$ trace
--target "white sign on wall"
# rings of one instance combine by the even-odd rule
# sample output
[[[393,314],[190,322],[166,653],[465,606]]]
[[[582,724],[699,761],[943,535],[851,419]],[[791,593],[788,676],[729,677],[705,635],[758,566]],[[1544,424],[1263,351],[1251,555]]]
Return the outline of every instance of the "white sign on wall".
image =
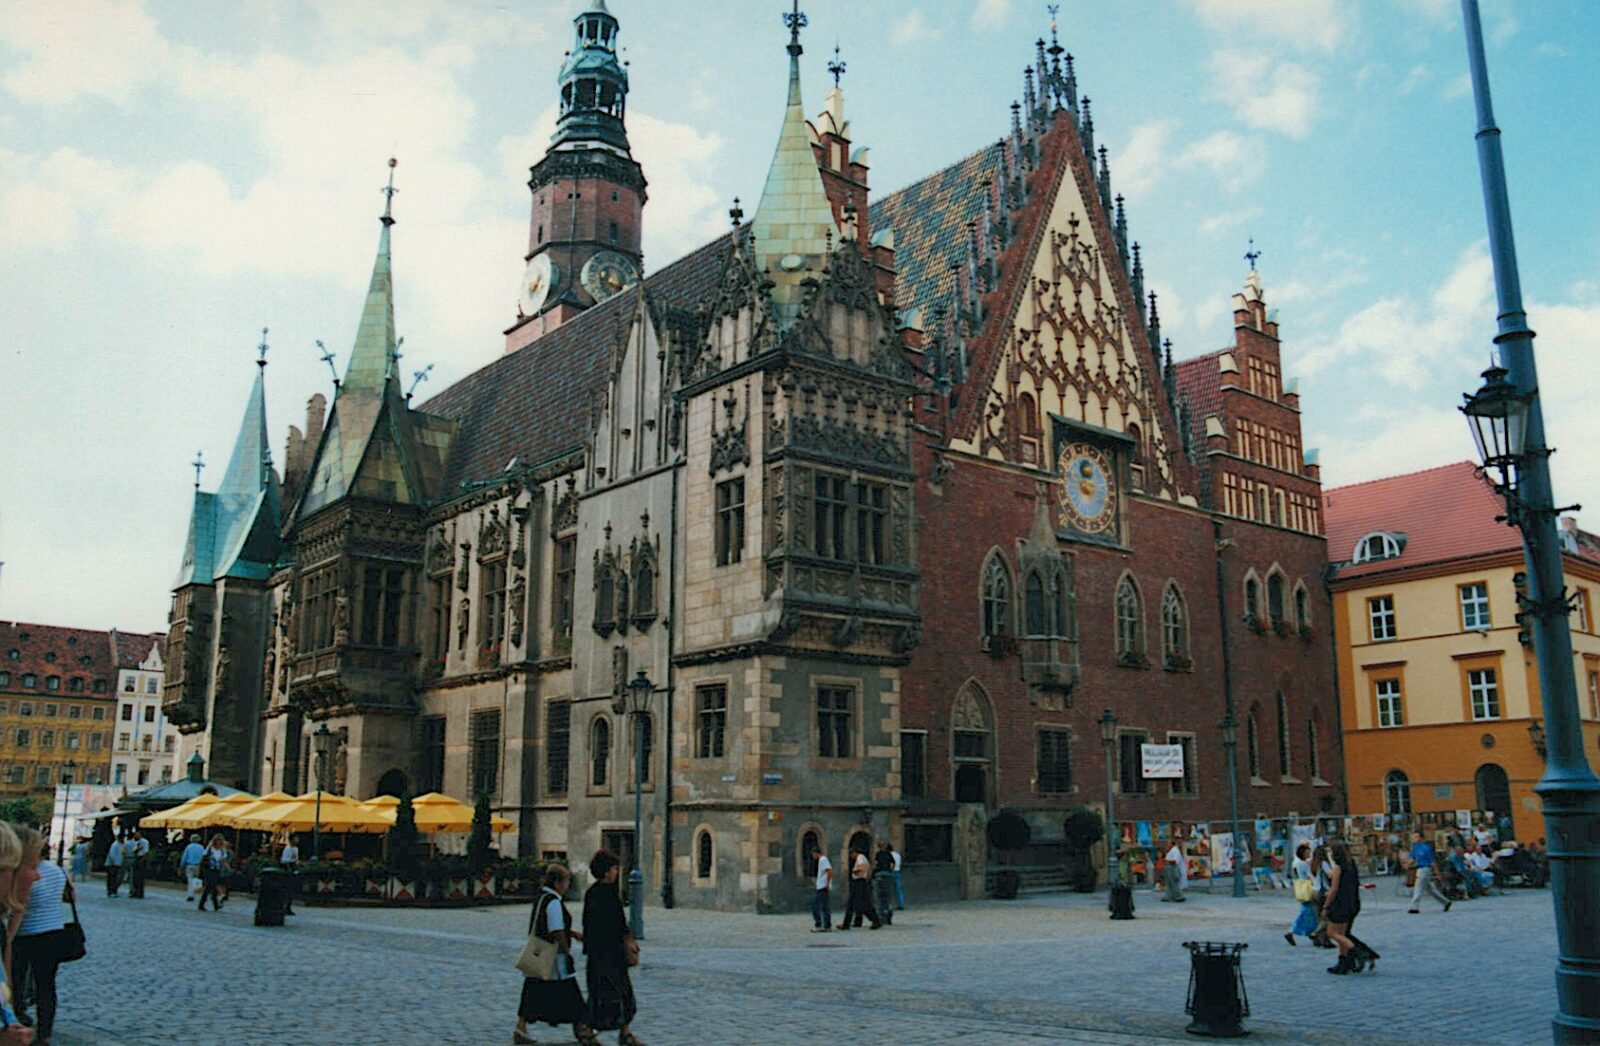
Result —
[[[1141,745],[1142,751],[1142,777],[1146,779],[1182,779],[1184,775],[1184,763],[1183,746],[1179,744],[1155,744],[1145,743]]]

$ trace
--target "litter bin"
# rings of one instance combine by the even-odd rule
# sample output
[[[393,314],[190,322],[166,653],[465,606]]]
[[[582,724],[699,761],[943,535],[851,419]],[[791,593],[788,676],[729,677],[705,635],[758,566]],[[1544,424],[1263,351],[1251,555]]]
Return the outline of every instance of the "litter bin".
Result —
[[[253,923],[259,926],[283,926],[285,921],[285,912],[289,902],[290,873],[278,868],[263,868],[258,875],[257,900]]]
[[[1185,1031],[1199,1036],[1234,1038],[1249,1035],[1240,1021],[1250,1013],[1241,967],[1244,943],[1184,942],[1192,958],[1186,1012],[1194,1018]]]
[[[1110,886],[1109,901],[1110,918],[1114,920],[1130,920],[1135,919],[1133,893],[1131,886],[1125,883],[1119,882]]]

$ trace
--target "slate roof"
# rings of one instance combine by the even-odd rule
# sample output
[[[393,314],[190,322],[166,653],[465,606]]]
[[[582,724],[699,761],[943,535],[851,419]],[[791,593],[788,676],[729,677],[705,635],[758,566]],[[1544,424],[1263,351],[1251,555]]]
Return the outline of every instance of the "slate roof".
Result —
[[[1205,417],[1215,415],[1222,419],[1225,430],[1227,425],[1223,403],[1219,357],[1232,349],[1225,349],[1175,363],[1175,390],[1181,401],[1187,399],[1190,446],[1196,449],[1196,466],[1200,479],[1201,497],[1209,508],[1213,504],[1209,457],[1206,453]]]
[[[1330,558],[1336,565],[1339,581],[1404,568],[1521,549],[1517,531],[1494,519],[1504,512],[1504,504],[1470,461],[1458,463],[1327,490],[1323,494],[1323,511]],[[1358,540],[1378,530],[1404,537],[1400,557],[1354,564],[1349,563]]]
[[[137,669],[149,654],[153,646],[163,641],[166,635],[159,633],[130,633],[112,629],[109,635],[115,661],[119,668]]]
[[[115,683],[116,664],[109,635],[104,631],[17,622],[0,622],[0,672],[10,673],[10,681],[0,691],[48,699],[62,697],[81,698],[94,695],[94,681],[105,680],[106,692],[97,696],[106,697]],[[31,689],[22,687],[22,676],[29,673],[36,675],[36,686]],[[51,676],[61,677],[59,690],[47,690],[47,679]],[[70,692],[70,681],[75,678],[82,680],[83,690],[77,693]]]
[[[460,425],[447,464],[443,497],[451,497],[463,484],[495,479],[514,456],[524,465],[537,464],[581,448],[590,426],[589,408],[607,381],[611,352],[631,318],[638,296],[625,291],[587,310],[527,346],[476,371],[423,404],[421,410],[454,420]],[[692,308],[711,295],[731,241],[725,234],[646,278],[645,289],[658,304],[673,308]]]
[[[957,277],[952,267],[964,263],[968,222],[978,221],[984,209],[984,180],[1001,181],[1001,147],[995,143],[869,204],[869,222],[874,235],[891,228],[895,238],[895,264],[898,276],[895,302],[903,320],[909,318],[912,310],[920,310],[922,329],[931,330],[935,304],[950,301]]]

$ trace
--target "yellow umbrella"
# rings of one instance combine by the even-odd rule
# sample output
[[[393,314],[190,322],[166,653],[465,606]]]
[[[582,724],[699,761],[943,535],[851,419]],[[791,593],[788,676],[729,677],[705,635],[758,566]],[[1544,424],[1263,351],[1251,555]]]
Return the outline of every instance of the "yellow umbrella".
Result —
[[[206,793],[197,796],[185,803],[170,809],[146,816],[140,820],[140,827],[188,827],[180,821],[173,820],[201,811],[206,807],[221,801],[220,797],[214,794]]]
[[[201,795],[176,814],[169,814],[164,825],[169,828],[194,829],[223,824],[227,815],[232,811],[254,801],[254,797],[246,793],[237,793],[224,797]],[[207,799],[211,802],[201,802]]]
[[[237,817],[234,822],[237,827],[259,830],[311,831],[318,823],[323,830],[334,832],[350,832],[383,831],[386,826],[369,810],[349,797],[322,793],[319,810],[318,794],[314,792]]]
[[[371,812],[375,822],[383,825],[384,830],[392,829],[397,819],[397,809],[401,800],[393,796],[379,796],[359,803],[363,808]]]
[[[278,791],[248,801],[223,812],[224,817],[221,823],[234,827],[248,827],[237,824],[238,819],[275,805],[293,800],[294,796]]]
[[[435,792],[418,796],[412,800],[418,831],[425,833],[462,833],[470,831],[474,813],[473,808],[452,797]],[[502,816],[490,815],[491,832],[502,833],[514,830],[514,822]]]

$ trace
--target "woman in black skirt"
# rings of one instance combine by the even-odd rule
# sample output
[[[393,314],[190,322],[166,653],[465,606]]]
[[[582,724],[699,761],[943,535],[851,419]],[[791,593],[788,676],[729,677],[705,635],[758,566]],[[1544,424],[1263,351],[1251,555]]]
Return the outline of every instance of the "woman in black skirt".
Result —
[[[618,1030],[620,1046],[644,1046],[631,1031],[630,1024],[636,1013],[636,1004],[629,974],[629,956],[636,953],[637,945],[629,929],[617,885],[621,863],[615,854],[602,848],[592,859],[590,869],[595,881],[585,894],[583,914],[583,936],[589,997],[589,1023],[595,1030]]]
[[[1325,908],[1329,937],[1337,944],[1339,956],[1335,966],[1328,968],[1328,973],[1347,974],[1356,970],[1351,954],[1356,945],[1348,934],[1350,925],[1360,910],[1359,875],[1355,862],[1346,843],[1341,840],[1330,844],[1331,865],[1328,869],[1330,881]]]
[[[543,889],[536,901],[530,921],[529,933],[556,944],[558,949],[554,974],[550,980],[526,978],[523,986],[513,1040],[517,1043],[532,1043],[536,1041],[527,1032],[527,1023],[541,1021],[553,1026],[571,1024],[576,1041],[588,1046],[599,1043],[598,1038],[586,1022],[587,1009],[577,983],[575,967],[571,952],[571,940],[584,940],[584,935],[572,929],[572,921],[563,899],[571,881],[570,873],[563,865],[553,864],[546,868]]]

